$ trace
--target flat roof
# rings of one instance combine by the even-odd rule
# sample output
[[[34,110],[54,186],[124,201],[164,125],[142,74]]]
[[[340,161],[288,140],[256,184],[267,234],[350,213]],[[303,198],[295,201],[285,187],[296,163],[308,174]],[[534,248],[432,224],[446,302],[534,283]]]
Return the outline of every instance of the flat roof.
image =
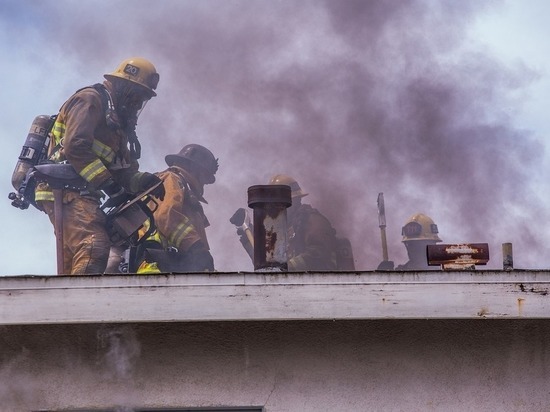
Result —
[[[475,270],[450,272],[437,271],[425,272],[312,272],[300,273],[268,272],[233,272],[145,275],[37,276],[0,276],[0,325],[84,323],[108,323],[217,321],[388,319],[415,319],[550,318],[550,270],[527,270],[497,271]]]

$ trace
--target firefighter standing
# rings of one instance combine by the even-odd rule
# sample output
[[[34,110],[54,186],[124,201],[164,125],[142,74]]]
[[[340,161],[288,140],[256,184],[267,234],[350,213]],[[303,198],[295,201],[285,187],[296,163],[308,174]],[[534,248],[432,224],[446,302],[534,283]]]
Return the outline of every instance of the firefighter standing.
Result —
[[[288,265],[288,271],[307,271],[316,270],[323,271],[346,270],[354,270],[353,257],[348,239],[341,239],[347,242],[345,252],[341,254],[339,248],[340,243],[336,235],[336,231],[327,218],[316,209],[307,204],[302,203],[302,198],[308,195],[301,188],[295,179],[287,175],[277,174],[271,178],[268,184],[279,185],[288,185],[291,189],[292,204],[287,210],[288,235],[287,239],[288,245],[287,251]],[[339,259],[342,255],[346,259]],[[346,266],[341,262],[346,261]]]
[[[48,153],[50,161],[57,163],[69,163],[85,182],[85,187],[78,190],[64,190],[63,201],[63,274],[103,273],[109,256],[110,242],[106,227],[106,218],[100,207],[100,201],[104,194],[108,195],[107,207],[116,207],[131,198],[131,194],[145,190],[159,182],[159,178],[150,173],[139,171],[138,159],[140,154],[140,148],[135,131],[138,117],[146,102],[156,95],[155,90],[160,78],[154,66],[148,60],[136,57],[125,60],[111,73],[104,75],[105,79],[103,83],[81,89],[71,96],[62,106],[54,124]],[[44,210],[55,225],[53,194],[50,186],[40,182],[34,195],[38,206]],[[163,197],[164,189],[161,184],[153,194],[159,198]]]
[[[165,159],[169,168],[162,172],[156,173],[158,177],[163,180],[166,191],[165,200],[158,202],[158,206],[153,215],[156,228],[156,232],[152,234],[150,238],[139,246],[136,255],[138,262],[137,274],[148,274],[166,272],[191,272],[214,271],[214,262],[209,250],[209,246],[205,229],[210,225],[204,213],[201,203],[207,203],[203,196],[204,192],[204,185],[215,183],[215,175],[218,169],[218,161],[209,149],[197,144],[190,144],[183,147],[179,153],[167,155]]]
[[[435,244],[442,241],[438,235],[438,227],[430,217],[422,213],[417,213],[410,217],[402,228],[402,241],[406,248],[409,260],[405,263],[394,268],[394,263],[391,261],[382,261],[376,270],[420,270],[424,271],[429,270],[438,270],[438,267],[429,266],[427,262],[427,246],[431,244]]]

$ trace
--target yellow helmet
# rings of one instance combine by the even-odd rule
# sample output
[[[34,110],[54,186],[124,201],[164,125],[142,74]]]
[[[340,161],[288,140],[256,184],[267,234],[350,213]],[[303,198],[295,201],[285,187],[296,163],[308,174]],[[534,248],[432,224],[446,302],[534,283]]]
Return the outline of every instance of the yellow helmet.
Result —
[[[424,240],[431,240],[437,243],[442,241],[438,235],[438,230],[437,226],[431,218],[426,215],[421,213],[417,213],[409,218],[407,222],[402,229],[403,242],[407,241]]]
[[[286,185],[290,186],[291,190],[291,198],[302,197],[309,195],[303,191],[297,181],[293,178],[289,176],[282,174],[276,174],[269,180],[268,185]]]
[[[111,80],[114,78],[124,79],[143,87],[151,94],[151,97],[156,96],[155,90],[157,87],[159,80],[159,76],[154,65],[149,61],[143,58],[137,57],[132,57],[121,62],[114,72],[103,75],[107,80]]]

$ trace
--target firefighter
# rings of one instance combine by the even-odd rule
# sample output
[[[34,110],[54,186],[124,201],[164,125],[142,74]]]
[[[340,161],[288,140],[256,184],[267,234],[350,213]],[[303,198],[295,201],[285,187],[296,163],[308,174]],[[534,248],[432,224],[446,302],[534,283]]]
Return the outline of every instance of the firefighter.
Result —
[[[204,197],[204,185],[215,183],[215,175],[218,169],[218,161],[209,149],[197,144],[188,144],[182,148],[179,153],[166,155],[165,161],[169,167],[156,175],[163,180],[166,191],[165,199],[159,203],[153,214],[156,230],[145,242],[138,246],[136,254],[138,274],[150,274],[166,272],[193,272],[214,271],[214,261],[210,252],[205,228],[209,227],[209,222],[204,213],[201,203],[208,204]]]
[[[428,266],[427,261],[427,245],[438,243],[442,241],[438,234],[438,227],[430,217],[422,213],[417,213],[410,217],[402,228],[402,241],[406,248],[409,260],[405,263],[394,268],[394,263],[391,261],[382,261],[376,270],[396,270],[400,271],[415,270],[438,270],[438,268],[433,266]]]
[[[336,231],[327,218],[309,204],[302,203],[302,198],[308,195],[302,189],[295,179],[287,175],[278,174],[269,179],[268,185],[288,185],[291,189],[292,204],[287,210],[287,222],[288,226],[287,235],[288,246],[287,250],[288,266],[288,271],[306,271],[317,270],[321,271],[354,270],[353,257],[348,240],[343,238],[347,243],[347,250],[343,254],[347,261],[346,267],[341,263],[339,244],[339,240],[336,236]]]
[[[69,163],[83,180],[84,186],[77,188],[65,189],[63,196],[63,274],[74,274],[103,273],[106,267],[110,249],[110,241],[107,230],[105,213],[100,209],[100,202],[107,196],[104,206],[109,208],[118,206],[131,198],[132,194],[146,190],[159,182],[159,178],[151,173],[139,171],[138,159],[140,154],[140,148],[135,129],[138,117],[146,103],[154,96],[160,76],[151,62],[138,56],[124,60],[113,72],[104,75],[105,81],[78,90],[62,105],[52,129],[48,157],[52,163]],[[55,227],[54,198],[51,184],[39,183],[35,192],[35,199],[39,208],[46,212]],[[153,194],[162,200],[164,189],[160,184]]]

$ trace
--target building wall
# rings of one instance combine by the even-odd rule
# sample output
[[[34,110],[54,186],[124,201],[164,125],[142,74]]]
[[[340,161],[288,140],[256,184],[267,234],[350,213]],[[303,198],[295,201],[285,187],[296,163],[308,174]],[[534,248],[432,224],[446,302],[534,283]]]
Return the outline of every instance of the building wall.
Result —
[[[171,408],[225,406],[262,406],[266,412],[301,411],[517,411],[550,410],[550,320],[477,319],[469,320],[400,320],[374,320],[166,323],[23,325],[0,326],[0,407],[2,411],[101,409],[129,411],[145,408]]]

